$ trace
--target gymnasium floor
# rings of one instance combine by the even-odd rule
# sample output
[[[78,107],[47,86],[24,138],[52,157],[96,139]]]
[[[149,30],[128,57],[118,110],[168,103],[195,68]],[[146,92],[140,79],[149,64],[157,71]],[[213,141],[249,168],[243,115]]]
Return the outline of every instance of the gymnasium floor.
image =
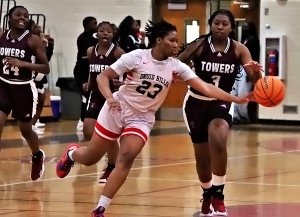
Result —
[[[45,135],[41,138],[42,148],[46,154],[46,170],[42,180],[34,182],[30,181],[30,151],[26,144],[22,142],[20,134],[15,124],[10,122],[4,130],[0,155],[0,217],[57,217],[70,216],[74,217],[89,216],[98,202],[103,185],[98,183],[98,178],[106,164],[105,158],[96,165],[87,167],[76,164],[69,175],[63,179],[57,178],[55,171],[56,161],[62,154],[69,143],[78,141],[81,136],[76,134],[76,127],[77,121],[61,121],[46,124]],[[228,144],[228,166],[227,183],[225,189],[225,201],[230,217],[265,217],[300,216],[300,138],[298,134],[300,127],[264,125],[235,125],[230,133]],[[126,182],[113,200],[111,205],[107,210],[105,217],[135,216],[140,217],[195,217],[199,215],[201,192],[195,169],[195,162],[191,143],[183,122],[174,122],[158,121],[146,146],[136,160]],[[79,144],[85,145],[86,141]]]

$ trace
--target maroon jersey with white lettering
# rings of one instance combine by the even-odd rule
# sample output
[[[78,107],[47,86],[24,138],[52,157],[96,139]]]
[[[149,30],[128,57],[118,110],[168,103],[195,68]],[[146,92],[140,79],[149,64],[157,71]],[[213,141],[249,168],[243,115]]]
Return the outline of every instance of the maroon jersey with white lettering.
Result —
[[[112,43],[105,55],[99,55],[97,51],[98,49],[99,44],[98,44],[93,48],[89,62],[89,66],[90,78],[91,89],[94,91],[99,91],[96,79],[99,74],[106,69],[112,64],[116,61],[114,54],[116,47],[113,43]],[[112,81],[111,83],[111,88],[112,86]]]
[[[28,39],[31,35],[31,33],[27,30],[17,39],[10,39],[10,30],[1,35],[0,40],[0,68],[3,70],[0,70],[0,77],[1,77],[8,80],[17,81],[27,81],[32,79],[32,70],[25,68],[14,67],[14,66],[10,67],[3,62],[6,57],[10,57],[18,59],[22,61],[29,62],[33,62],[33,55],[34,55],[29,45],[28,40]]]
[[[227,46],[223,52],[216,52],[213,45],[211,40],[211,36],[203,41],[203,49],[199,57],[198,57],[193,60],[196,74],[200,78],[206,82],[212,84],[229,93],[232,91],[232,87],[239,72],[240,62],[237,57],[235,51],[235,47],[232,40],[228,38]],[[192,88],[189,88],[192,92],[199,95],[204,95]]]

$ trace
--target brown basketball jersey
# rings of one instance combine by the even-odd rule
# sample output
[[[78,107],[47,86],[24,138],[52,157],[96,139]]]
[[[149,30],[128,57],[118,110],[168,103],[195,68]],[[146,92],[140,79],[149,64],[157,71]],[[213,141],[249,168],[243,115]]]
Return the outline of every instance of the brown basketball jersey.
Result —
[[[200,78],[206,82],[212,84],[229,93],[232,91],[232,88],[238,73],[239,73],[239,61],[236,55],[235,51],[235,47],[232,40],[228,38],[227,46],[223,52],[216,52],[212,43],[211,35],[210,37],[204,40],[203,45],[203,49],[199,57],[193,60],[196,74]],[[203,95],[203,94],[190,87],[191,91],[196,94]]]
[[[9,35],[11,30],[9,30],[1,35],[0,40],[0,66],[3,70],[0,70],[0,77],[1,77],[8,80],[23,82],[21,81],[27,81],[32,79],[32,70],[25,68],[13,67],[15,66],[9,67],[8,65],[4,64],[4,59],[7,57],[11,57],[16,58],[22,61],[29,62],[33,62],[33,53],[28,43],[28,39],[31,35],[31,33],[27,30],[17,39],[10,39]]]
[[[93,91],[97,91],[99,90],[98,87],[96,80],[97,76],[103,71],[116,61],[114,54],[116,47],[113,43],[112,43],[105,55],[99,55],[97,51],[98,49],[99,44],[95,45],[92,51],[89,63],[90,81],[91,86]],[[112,82],[111,85],[112,87]]]

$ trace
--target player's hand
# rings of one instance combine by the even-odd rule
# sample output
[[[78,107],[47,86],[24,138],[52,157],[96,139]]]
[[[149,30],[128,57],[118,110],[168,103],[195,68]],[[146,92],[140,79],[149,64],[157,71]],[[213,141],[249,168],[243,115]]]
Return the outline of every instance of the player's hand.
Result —
[[[107,104],[109,105],[111,111],[121,111],[121,107],[118,101],[115,101],[117,100],[113,97],[108,98],[105,100],[107,100]]]
[[[50,35],[46,34],[45,33],[44,38],[48,40],[48,46],[50,46],[54,47],[54,37],[53,39]]]
[[[112,82],[113,80],[113,85],[114,91],[118,91],[120,86],[121,86],[125,83],[121,81],[120,81],[117,79],[113,79]]]
[[[146,37],[146,35],[145,31],[140,31],[141,37],[144,38]]]
[[[88,92],[90,88],[90,86],[88,82],[86,84],[85,82],[82,86],[83,90],[86,92]]]
[[[6,57],[5,59],[4,57],[4,64],[8,65],[10,67],[16,67],[20,68],[25,66],[25,62],[15,58],[10,57]]]
[[[237,101],[235,103],[239,104],[243,104],[247,103],[251,101],[255,101],[254,97],[253,92],[251,92],[246,95],[239,97],[237,97]]]
[[[255,61],[250,61],[250,62],[242,66],[245,68],[248,68],[253,70],[255,72],[260,72],[262,71],[263,73],[264,69],[263,71],[263,66],[257,62]]]
[[[183,82],[183,79],[182,81],[181,77],[178,72],[174,71],[173,70],[172,76],[172,80],[175,82]]]

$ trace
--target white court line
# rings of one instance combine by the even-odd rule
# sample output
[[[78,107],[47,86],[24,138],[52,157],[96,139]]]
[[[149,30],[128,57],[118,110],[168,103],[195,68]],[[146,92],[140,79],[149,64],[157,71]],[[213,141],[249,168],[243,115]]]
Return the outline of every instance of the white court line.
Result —
[[[191,162],[174,163],[170,164],[166,164],[150,166],[140,167],[133,168],[130,170],[137,170],[153,168],[165,167],[170,166],[174,166],[186,164],[191,164],[196,162],[194,161],[189,161]],[[1,184],[0,187],[14,186],[17,185],[32,183],[37,182],[41,182],[57,180],[61,180],[61,178],[57,178],[42,179],[34,181],[28,181],[12,183]],[[227,159],[235,159],[251,157],[255,157],[272,155],[281,154],[285,152],[273,152],[271,153],[260,154],[252,155],[246,155],[240,156],[230,157]],[[90,173],[78,175],[71,175],[64,178],[63,179],[78,177],[83,177],[95,175],[99,174],[98,172],[96,173]],[[274,185],[279,186],[299,186],[297,185],[285,185],[275,184]],[[291,151],[287,151],[290,153],[291,152],[297,152],[300,150],[295,150]],[[268,184],[261,183],[261,185],[272,185],[274,184]],[[193,180],[181,180],[184,181],[195,181]],[[239,183],[237,182],[226,182],[229,183]],[[253,184],[251,183],[242,183],[245,184]],[[153,179],[151,178],[144,178],[147,179]],[[175,180],[178,181],[182,181],[180,180]],[[258,182],[257,185],[259,185]]]
[[[250,185],[259,185],[272,186],[289,187],[299,187],[300,185],[300,184],[298,185],[281,184],[265,183],[257,183],[251,182],[253,183],[237,182],[233,181],[229,181],[225,183],[228,184],[233,184]],[[156,178],[152,178],[134,177],[129,177],[127,178],[136,179],[152,180],[165,181],[171,181],[188,182],[195,182],[199,183],[199,181],[198,179],[194,180],[190,179],[189,180],[177,179],[168,179]]]

